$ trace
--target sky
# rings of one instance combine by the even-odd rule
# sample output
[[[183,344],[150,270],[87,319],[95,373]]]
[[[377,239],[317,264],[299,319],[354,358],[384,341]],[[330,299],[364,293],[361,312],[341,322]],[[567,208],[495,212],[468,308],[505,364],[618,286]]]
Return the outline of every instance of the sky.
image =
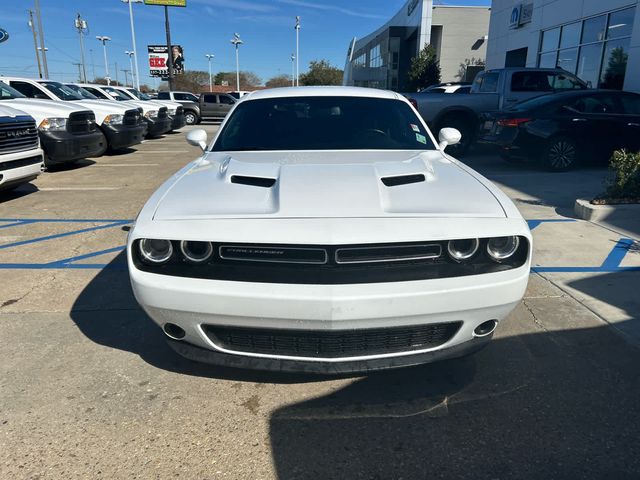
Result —
[[[244,43],[240,48],[240,69],[254,72],[264,81],[279,74],[291,75],[291,55],[295,50],[295,15],[301,16],[300,45],[300,71],[304,72],[312,59],[324,59],[343,69],[349,43],[353,37],[362,37],[381,26],[402,7],[406,0],[187,0],[187,8],[169,8],[172,43],[183,45],[186,70],[208,70],[206,54],[213,54],[212,71],[235,71],[235,55],[230,40],[235,32],[239,33]],[[78,12],[89,24],[85,38],[87,77],[104,76],[104,59],[101,43],[94,37],[104,35],[113,38],[106,46],[112,79],[116,62],[120,81],[124,80],[122,69],[129,69],[129,60],[124,51],[132,49],[128,5],[120,0],[40,0],[45,41],[50,78],[62,81],[76,81],[79,67],[72,65],[80,61],[79,35],[73,24]],[[0,45],[0,75],[37,77],[38,73],[31,30],[28,25],[28,10],[34,8],[34,0],[2,0],[0,27],[9,33],[10,39]],[[139,4],[133,4],[141,83],[157,86],[159,81],[148,76],[146,45],[166,43],[163,7]],[[491,0],[446,0],[438,3],[449,5],[489,5]]]

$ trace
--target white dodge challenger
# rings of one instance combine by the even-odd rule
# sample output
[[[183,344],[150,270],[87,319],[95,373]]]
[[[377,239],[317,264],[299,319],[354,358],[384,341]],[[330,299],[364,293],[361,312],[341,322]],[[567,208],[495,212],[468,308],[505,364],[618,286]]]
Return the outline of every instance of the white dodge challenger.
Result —
[[[497,326],[521,300],[528,282],[532,245],[529,228],[509,198],[488,180],[444,152],[446,146],[461,140],[457,130],[442,129],[439,144],[406,98],[389,91],[344,87],[304,87],[265,90],[248,95],[236,104],[209,145],[204,130],[191,131],[186,139],[204,150],[202,156],[175,174],[153,194],[141,211],[129,236],[127,253],[131,282],[137,301],[164,332],[175,351],[193,360],[247,368],[330,373],[363,371],[412,365],[461,356],[478,350],[490,340]]]

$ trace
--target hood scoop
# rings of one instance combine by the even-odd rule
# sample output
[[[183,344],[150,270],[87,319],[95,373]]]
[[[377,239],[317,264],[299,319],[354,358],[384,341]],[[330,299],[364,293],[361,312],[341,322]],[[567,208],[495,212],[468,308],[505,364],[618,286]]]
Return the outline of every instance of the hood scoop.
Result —
[[[381,178],[382,183],[387,187],[391,187],[404,185],[423,182],[426,180],[424,174],[411,174],[409,175],[402,175],[385,177]]]
[[[259,177],[239,175],[231,175],[230,179],[231,183],[265,188],[270,188],[274,186],[276,182],[276,178]]]

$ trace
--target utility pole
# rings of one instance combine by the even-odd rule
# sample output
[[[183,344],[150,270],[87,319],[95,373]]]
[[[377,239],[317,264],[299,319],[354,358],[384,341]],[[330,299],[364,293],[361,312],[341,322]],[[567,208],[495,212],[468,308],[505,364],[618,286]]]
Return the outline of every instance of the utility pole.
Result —
[[[31,28],[33,36],[35,53],[37,61],[38,68],[39,78],[43,78],[42,69],[39,52],[38,51],[38,42],[33,15],[33,11],[29,9],[29,25]]]
[[[44,73],[45,79],[49,77],[48,65],[47,63],[45,42],[44,35],[41,18],[40,0],[35,0],[35,5],[36,15],[40,40],[40,45],[42,53],[42,60],[44,69]]]
[[[292,86],[295,86],[295,62],[296,56],[292,52],[291,56],[292,68],[292,74],[291,78]]]
[[[120,84],[119,83],[118,76],[118,65],[116,61],[115,64],[115,71],[116,81],[116,85]]]
[[[80,63],[75,63],[74,61],[73,65],[78,67],[78,76],[79,82],[83,82],[83,81],[82,68],[81,70],[82,64]],[[86,79],[85,82],[86,84]]]
[[[239,93],[240,89],[239,65],[239,45],[243,44],[243,42],[240,38],[240,36],[238,33],[234,33],[234,37],[230,42],[235,46],[236,60],[236,82],[237,90]]]
[[[138,84],[139,86],[139,82],[137,82],[136,81],[137,77],[133,74],[135,73],[133,69],[132,57],[135,56],[135,52],[131,51],[125,51],[125,53],[129,58],[130,65],[130,69],[132,77],[131,85],[137,89],[139,89]],[[134,86],[134,81],[136,83]]]
[[[167,45],[168,59],[167,57],[168,72],[169,76],[168,77],[169,91],[173,91],[174,89],[173,61],[172,56],[172,49],[170,31],[169,15],[168,10],[168,6],[164,5],[165,20],[165,24]]]
[[[82,19],[79,12],[75,21],[75,26],[78,30],[80,42],[81,62],[82,70],[82,74],[80,77],[81,82],[87,83],[86,70],[85,59],[84,44],[83,39],[84,31],[87,30],[88,26],[86,21]]]
[[[212,59],[216,56],[213,54],[205,54],[205,56],[208,60],[209,80],[210,93],[211,91],[212,93],[212,74],[211,63]]]
[[[300,16],[296,16],[296,23],[295,27],[296,33],[296,86],[299,86],[299,32],[301,27],[300,26]]]
[[[93,79],[94,81],[96,77],[95,68],[95,63],[93,53],[93,49],[89,49],[90,53],[92,68],[92,73]]]
[[[135,72],[132,66],[132,87],[133,85],[133,79],[135,79],[135,88],[139,90],[140,86],[137,53],[136,40],[134,26],[133,8],[132,5],[134,3],[141,3],[143,0],[122,0],[123,2],[128,3],[129,7],[130,25],[131,29],[133,52],[133,56],[135,60]],[[131,60],[131,54],[130,57]]]
[[[127,69],[125,69],[120,70],[124,73],[125,77],[125,87],[128,86],[129,82],[128,81],[128,73],[131,71]],[[132,77],[132,87],[134,87],[133,82],[133,74]]]
[[[101,43],[102,41],[103,48],[105,67],[105,78],[107,82],[107,85],[110,85],[110,81],[108,64],[106,46],[106,42],[111,40],[111,38],[107,36],[96,36],[96,40],[97,38]]]

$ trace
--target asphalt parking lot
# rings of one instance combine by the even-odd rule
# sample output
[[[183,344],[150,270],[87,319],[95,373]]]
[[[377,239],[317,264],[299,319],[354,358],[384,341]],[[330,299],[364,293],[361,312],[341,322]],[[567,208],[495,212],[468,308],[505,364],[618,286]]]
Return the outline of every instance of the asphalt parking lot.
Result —
[[[640,477],[640,294],[640,229],[632,219],[612,219],[599,225],[573,218],[573,200],[600,192],[605,171],[597,167],[553,175],[530,166],[507,165],[489,151],[469,156],[465,161],[501,186],[516,203],[533,229],[535,250],[529,287],[523,302],[499,328],[491,345],[473,357],[403,370],[358,377],[330,378],[242,371],[195,364],[178,357],[165,345],[163,335],[137,306],[131,292],[123,252],[128,226],[150,194],[168,177],[199,153],[184,142],[184,131],[136,146],[130,154],[106,156],[42,175],[31,185],[0,197],[0,349],[0,478],[211,479],[325,479],[586,478],[635,479]],[[210,133],[218,127],[204,125]]]

